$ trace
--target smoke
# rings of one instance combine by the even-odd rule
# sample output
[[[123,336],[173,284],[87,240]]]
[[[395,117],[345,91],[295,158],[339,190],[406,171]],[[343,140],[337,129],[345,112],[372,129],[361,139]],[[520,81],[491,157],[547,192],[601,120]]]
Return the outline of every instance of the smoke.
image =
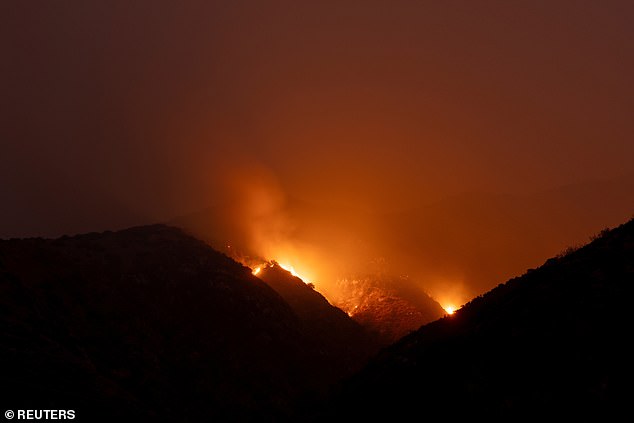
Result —
[[[569,245],[582,243],[605,226],[626,220],[634,206],[633,200],[625,194],[634,188],[634,176],[582,184],[535,194],[510,196],[474,194],[453,197],[443,201],[393,212],[304,200],[290,194],[288,188],[272,169],[259,163],[224,171],[223,189],[216,206],[198,215],[199,226],[192,231],[251,267],[271,259],[294,268],[300,276],[311,282],[331,300],[350,302],[353,292],[342,292],[353,286],[341,282],[353,280],[364,281],[364,289],[370,289],[367,280],[414,303],[427,293],[442,305],[456,307],[529,268],[536,267]],[[191,227],[193,219],[189,217],[182,222]]]
[[[59,2],[9,2],[0,15],[0,41],[4,55],[1,70],[0,236],[53,236],[176,220],[223,251],[238,249],[243,256],[287,262],[324,292],[336,292],[338,279],[350,275],[385,272],[412,297],[426,291],[442,302],[463,302],[601,230],[629,218],[634,207],[631,182],[634,124],[631,113],[633,63],[632,6],[583,5],[572,17],[567,6],[547,2],[521,6],[502,1],[494,10],[435,2],[250,2],[187,1],[176,5],[167,1],[99,2],[73,1]]]
[[[468,299],[468,294],[456,279],[431,277],[436,268],[421,269],[407,258],[415,240],[406,240],[407,233],[398,233],[399,238],[410,244],[403,249],[393,246],[386,234],[398,229],[386,215],[358,207],[308,202],[289,195],[280,180],[271,169],[261,164],[251,163],[247,166],[237,166],[224,172],[222,194],[217,196],[215,205],[205,211],[192,216],[186,216],[176,222],[243,263],[254,268],[266,261],[273,260],[287,267],[292,267],[304,281],[311,282],[330,299],[342,302],[356,301],[350,297],[355,295],[350,284],[341,283],[349,279],[363,280],[365,289],[379,288],[386,292],[394,292],[417,303],[415,298],[430,294],[447,304],[460,304]]]
[[[337,254],[335,246],[340,242],[341,233],[337,234],[338,224],[330,227],[323,221],[319,222],[314,219],[315,210],[310,210],[296,199],[289,198],[281,183],[272,170],[261,164],[252,163],[247,166],[237,166],[226,171],[222,177],[223,187],[214,205],[195,219],[186,216],[176,223],[191,227],[193,232],[211,241],[214,246],[227,249],[227,253],[249,265],[254,266],[264,261],[274,260],[285,266],[292,266],[305,281],[316,281],[325,287],[335,274],[333,267],[335,262],[348,261],[346,258],[334,259]],[[197,221],[198,226],[192,226],[192,221]],[[205,225],[200,225],[201,219]]]

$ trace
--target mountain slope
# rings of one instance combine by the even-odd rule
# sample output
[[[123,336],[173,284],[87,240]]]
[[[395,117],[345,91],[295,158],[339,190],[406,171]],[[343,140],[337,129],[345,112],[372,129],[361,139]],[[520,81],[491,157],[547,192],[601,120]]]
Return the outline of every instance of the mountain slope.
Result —
[[[631,367],[633,352],[628,340],[634,320],[629,306],[634,290],[634,219],[616,229],[606,232],[585,247],[548,261],[542,266],[508,282],[469,303],[453,315],[427,325],[384,351],[345,385],[334,401],[331,412],[342,418],[404,418],[409,415],[440,418],[498,418],[512,421],[520,419],[550,417],[610,419],[627,408],[631,400],[631,382],[624,372]]]
[[[12,388],[3,395],[3,404],[15,409],[75,409],[78,417],[92,421],[101,420],[250,420],[262,415],[278,420],[290,412],[294,400],[324,383],[324,372],[334,379],[329,363],[314,348],[314,341],[290,306],[273,290],[244,267],[177,229],[158,225],[120,231],[53,239],[0,240],[0,370],[4,386]]]
[[[281,267],[277,263],[273,262],[262,267],[257,276],[274,289],[291,307],[300,319],[304,329],[315,344],[315,349],[322,358],[330,363],[330,371],[336,374],[350,374],[361,367],[371,355],[378,350],[378,340],[340,309],[332,305],[318,292],[314,288]]]
[[[338,281],[338,285],[342,294],[335,298],[336,304],[348,313],[359,324],[378,337],[382,345],[386,346],[394,342],[423,325],[438,319],[445,315],[446,311],[432,298],[423,291],[415,291],[414,284],[404,277],[392,278],[378,274],[345,278]]]
[[[289,199],[283,212],[276,210],[268,219],[258,215],[255,219],[234,203],[221,205],[175,219],[170,223],[183,229],[240,262],[253,266],[277,257],[262,258],[260,252],[253,250],[253,228],[262,225],[260,236],[270,230],[271,239],[278,239],[279,220],[293,223],[286,226],[294,228],[280,238],[288,241],[295,240],[312,252],[321,251],[317,265],[324,272],[316,282],[317,288],[330,302],[343,310],[384,345],[388,345],[413,330],[444,315],[445,311],[419,284],[403,276],[389,276],[382,267],[381,260],[370,260],[375,254],[368,250],[369,227],[375,226],[369,222],[375,218],[368,214],[317,206],[294,199]],[[401,247],[395,247],[392,251],[402,252]],[[340,225],[334,224],[342,219],[344,223]],[[294,292],[301,296],[303,289]],[[320,293],[304,291],[312,295]],[[292,302],[291,297],[284,297],[288,301]],[[398,269],[397,275],[404,270]],[[376,244],[382,243],[375,239]]]

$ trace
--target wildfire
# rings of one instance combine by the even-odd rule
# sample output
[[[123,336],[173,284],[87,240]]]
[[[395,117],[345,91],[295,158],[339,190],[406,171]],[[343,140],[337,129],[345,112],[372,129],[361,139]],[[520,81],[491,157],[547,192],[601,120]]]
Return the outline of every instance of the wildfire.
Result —
[[[456,310],[456,307],[452,305],[445,305],[447,306],[443,306],[444,310],[450,315],[454,314]]]
[[[310,280],[304,276],[299,275],[292,265],[286,264],[278,263],[279,266],[290,273],[294,276],[299,278],[304,282],[309,284]]]
[[[262,270],[267,267],[271,267],[277,264],[278,266],[292,274],[294,276],[300,278],[303,282],[307,284],[312,281],[307,277],[299,274],[293,266],[286,263],[279,263],[275,261],[271,261],[270,263],[266,263],[258,266],[252,269],[252,274],[256,276],[261,273]]]
[[[358,305],[355,305],[353,309],[347,311],[347,313],[349,317],[353,317],[356,312],[358,308]]]

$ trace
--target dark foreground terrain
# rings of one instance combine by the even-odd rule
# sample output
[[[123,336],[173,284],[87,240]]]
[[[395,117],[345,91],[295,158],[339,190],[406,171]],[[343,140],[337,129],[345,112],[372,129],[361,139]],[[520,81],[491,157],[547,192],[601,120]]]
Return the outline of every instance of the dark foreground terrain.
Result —
[[[47,239],[0,240],[0,358],[3,392],[0,402],[4,409],[74,409],[78,421],[378,421],[397,421],[433,419],[526,420],[561,418],[604,421],[628,412],[633,392],[629,375],[633,353],[630,340],[634,321],[631,311],[634,277],[634,220],[613,230],[602,232],[592,243],[555,258],[473,300],[453,315],[428,324],[377,354],[364,369],[359,369],[377,349],[377,340],[320,294],[272,262],[255,278],[250,270],[178,229],[159,225],[51,240]]]
[[[364,369],[345,384],[330,405],[330,411],[319,416],[354,420],[381,419],[404,422],[408,415],[428,418],[518,421],[522,420],[541,421],[554,419],[595,421],[616,420],[631,414],[633,389],[630,374],[634,352],[630,342],[634,320],[631,306],[634,290],[634,219],[611,231],[604,231],[589,244],[576,250],[571,250],[473,300],[453,315],[427,325],[383,351]]]
[[[4,393],[1,402],[5,409],[75,409],[78,421],[155,420],[175,421],[244,420],[284,420],[303,404],[313,402],[330,384],[358,369],[376,346],[358,325],[340,310],[329,305],[318,293],[305,286],[304,297],[321,305],[319,320],[310,320],[248,269],[175,228],[157,225],[120,231],[53,239],[0,240],[0,371]],[[280,271],[268,275],[272,283],[278,278],[293,278]]]

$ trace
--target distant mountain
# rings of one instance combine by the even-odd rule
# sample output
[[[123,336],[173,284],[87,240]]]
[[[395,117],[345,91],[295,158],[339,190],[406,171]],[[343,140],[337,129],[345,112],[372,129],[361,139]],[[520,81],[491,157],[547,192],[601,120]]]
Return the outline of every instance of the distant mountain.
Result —
[[[341,285],[340,281],[364,278],[376,280],[378,275],[409,276],[400,286],[409,285],[408,292],[390,290],[386,294],[379,280],[373,297],[395,300],[393,311],[403,310],[401,317],[394,315],[395,328],[407,321],[412,310],[406,305],[427,293],[444,305],[459,305],[543,260],[560,252],[567,246],[586,243],[588,235],[629,219],[634,209],[634,173],[603,180],[591,180],[538,192],[507,195],[477,192],[447,197],[431,203],[425,198],[413,195],[406,209],[384,213],[341,206],[309,203],[289,197],[269,214],[261,215],[248,208],[239,207],[239,203],[219,204],[210,209],[175,220],[174,225],[185,228],[217,249],[235,257],[235,248],[247,256],[267,255],[267,249],[258,250],[258,242],[264,240],[296,246],[296,251],[310,246],[314,265],[325,275],[315,282],[317,289],[336,305],[352,313],[344,304],[357,301],[356,295]],[[380,329],[381,316],[392,316],[384,310],[385,301],[366,303],[369,319],[360,320],[366,314],[352,315],[358,321]],[[253,228],[257,229],[257,242],[253,242]],[[432,309],[423,310],[423,314],[435,315]],[[262,257],[264,261],[283,257]]]
[[[593,242],[579,249],[573,249],[475,299],[452,315],[425,326],[382,352],[364,369],[345,384],[331,405],[330,413],[317,420],[335,416],[339,419],[400,421],[413,415],[418,419],[520,420],[551,419],[606,421],[628,414],[631,409],[631,369],[634,352],[630,337],[634,321],[630,303],[634,297],[634,219],[614,230],[602,232]]]
[[[358,239],[371,218],[346,211],[333,210],[304,203],[295,199],[289,200],[286,218],[295,230],[293,235],[283,239],[292,241],[294,236],[309,246],[323,248],[324,261],[318,264],[330,277],[316,282],[316,289],[323,293],[331,303],[343,310],[377,339],[381,345],[387,345],[425,324],[442,317],[445,313],[440,304],[409,280],[402,277],[386,277],[383,269],[375,264],[368,266],[359,266],[373,256]],[[250,226],[236,217],[245,214],[226,205],[174,219],[171,223],[188,231],[217,249],[243,263],[259,263],[276,257],[260,257],[258,252],[252,248],[248,231]],[[277,285],[276,289],[283,297],[285,292],[303,295],[304,290],[288,291],[286,287]],[[323,298],[321,294],[310,290],[306,292]],[[277,266],[275,274],[286,272]],[[337,223],[342,219],[346,221],[342,228]],[[341,262],[333,265],[334,258]],[[286,300],[292,303],[292,299],[287,296]],[[349,264],[340,263],[349,259]],[[328,271],[332,267],[338,271]],[[298,219],[298,215],[307,220]],[[346,266],[349,271],[342,271]]]
[[[54,239],[24,239],[0,240],[0,371],[3,387],[2,403],[14,409],[74,409],[80,421],[129,421],[134,420],[195,421],[281,419],[290,414],[295,404],[348,372],[350,362],[370,353],[359,339],[357,325],[336,309],[316,317],[309,329],[306,317],[296,304],[289,305],[273,288],[251,274],[250,270],[175,228],[158,225],[113,232],[97,233]],[[324,346],[326,341],[312,331],[320,323],[323,333],[331,332],[340,349],[348,348],[347,355],[337,350],[335,358]]]
[[[339,283],[341,295],[335,298],[336,304],[343,309],[357,322],[372,333],[376,335],[383,345],[391,344],[402,337],[428,323],[443,317],[447,313],[440,304],[424,292],[406,292],[412,290],[413,284],[404,278],[390,278],[380,275],[368,275],[340,279]]]

